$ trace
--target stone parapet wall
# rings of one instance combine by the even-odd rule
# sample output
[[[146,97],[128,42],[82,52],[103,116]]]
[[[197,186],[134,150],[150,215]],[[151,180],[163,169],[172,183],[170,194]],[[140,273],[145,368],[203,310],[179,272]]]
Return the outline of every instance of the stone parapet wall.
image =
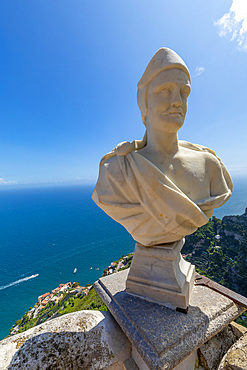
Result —
[[[113,370],[143,370],[148,368],[109,312],[89,311],[80,311],[56,318],[19,334],[14,335],[5,339],[0,342],[0,370],[26,369],[39,370],[51,369],[66,370],[72,369]],[[199,370],[210,370],[217,369],[221,360],[220,370],[227,368],[235,368],[223,366],[244,364],[243,369],[247,368],[246,350],[247,346],[247,329],[233,322],[191,354],[187,359],[174,368],[174,370],[191,370],[195,363]]]
[[[109,312],[91,311],[80,311],[74,313],[68,314],[41,324],[24,332],[5,339],[0,342],[0,370],[15,369],[33,369],[59,369],[63,370],[76,369],[124,369],[123,363],[131,358],[131,345],[127,338]]]

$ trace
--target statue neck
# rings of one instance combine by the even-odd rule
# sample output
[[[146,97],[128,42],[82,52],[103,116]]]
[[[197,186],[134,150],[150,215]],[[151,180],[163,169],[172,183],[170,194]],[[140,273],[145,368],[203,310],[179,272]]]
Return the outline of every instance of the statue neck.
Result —
[[[146,150],[151,153],[157,153],[171,155],[177,153],[179,149],[178,138],[177,133],[170,133],[159,130],[147,130],[147,141]]]

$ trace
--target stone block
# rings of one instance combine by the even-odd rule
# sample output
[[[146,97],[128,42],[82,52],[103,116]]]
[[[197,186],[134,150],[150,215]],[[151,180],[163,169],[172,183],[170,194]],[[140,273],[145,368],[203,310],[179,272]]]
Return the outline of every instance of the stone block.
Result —
[[[115,370],[125,370],[123,363],[131,358],[131,345],[127,338],[109,312],[89,311],[81,311],[69,314],[48,321],[24,332],[5,339],[0,342],[0,370],[7,370],[18,369],[22,370],[55,369],[61,370],[70,369],[79,369],[98,370],[111,368]]]
[[[222,360],[218,368],[218,370],[229,370],[233,369],[238,370],[246,370],[247,368],[247,334],[244,334],[229,350],[225,355]]]
[[[234,333],[230,324],[228,326],[218,333],[212,338],[208,341],[203,344],[199,349],[200,362],[203,364],[204,369],[209,370],[213,370],[217,369],[219,364],[221,360],[225,354],[233,344],[237,341],[237,337]]]
[[[120,326],[147,366],[151,369],[164,369],[168,370],[172,369],[189,356],[192,352],[196,350],[225,327],[233,320],[246,310],[242,307],[237,305],[228,298],[204,286],[194,286],[191,297],[189,310],[187,314],[181,313],[153,302],[147,301],[135,296],[126,293],[125,287],[127,278],[129,271],[125,270],[100,279],[94,285],[96,290],[99,294]]]

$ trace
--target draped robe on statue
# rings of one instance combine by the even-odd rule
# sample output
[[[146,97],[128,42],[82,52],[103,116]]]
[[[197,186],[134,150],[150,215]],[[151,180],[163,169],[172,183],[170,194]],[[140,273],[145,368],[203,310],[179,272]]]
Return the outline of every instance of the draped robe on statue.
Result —
[[[202,200],[196,204],[186,195],[159,169],[151,162],[136,151],[134,150],[125,155],[118,155],[113,151],[104,157],[104,162],[101,167],[98,180],[92,197],[95,203],[106,213],[117,222],[124,226],[134,239],[143,245],[148,246],[174,242],[179,240],[192,233],[199,227],[207,223],[208,218],[205,212],[221,206],[231,196],[232,184],[230,177],[226,169],[219,159],[218,159],[221,166],[222,176],[227,185],[228,189],[227,193],[215,195]],[[193,144],[183,141],[179,141],[179,145],[197,151],[206,151],[216,156],[214,152],[207,148],[202,146]]]

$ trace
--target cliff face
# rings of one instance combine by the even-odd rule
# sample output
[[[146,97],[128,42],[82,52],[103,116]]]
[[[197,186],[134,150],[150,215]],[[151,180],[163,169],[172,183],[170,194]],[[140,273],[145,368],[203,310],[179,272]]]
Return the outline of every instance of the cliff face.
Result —
[[[247,257],[247,208],[245,214],[238,216],[226,216],[221,220],[214,217],[207,224],[200,228],[193,234],[186,237],[186,242],[182,251],[186,255],[186,259],[195,264],[199,273],[206,275],[223,285],[237,292],[242,295],[247,296],[247,271],[246,267]]]

